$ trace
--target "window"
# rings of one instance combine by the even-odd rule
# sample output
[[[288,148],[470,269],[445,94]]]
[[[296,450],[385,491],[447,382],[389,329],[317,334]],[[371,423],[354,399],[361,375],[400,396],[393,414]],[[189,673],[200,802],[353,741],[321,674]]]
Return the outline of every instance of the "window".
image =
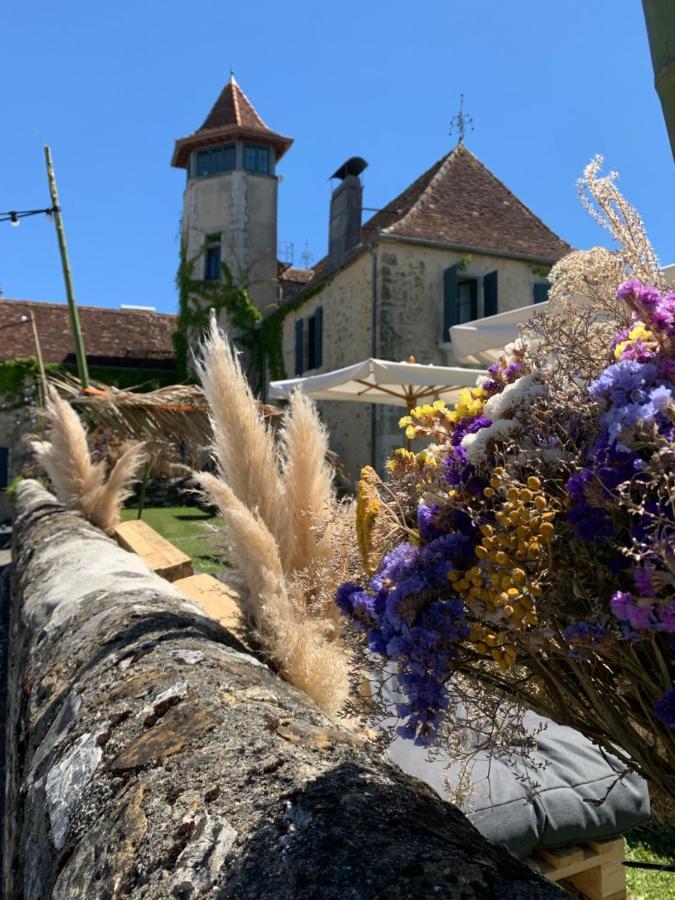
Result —
[[[236,167],[236,148],[234,144],[205,149],[196,152],[195,157],[195,176],[199,177],[216,174],[221,172],[230,171]]]
[[[244,167],[247,171],[270,174],[270,151],[268,147],[246,144],[244,151]]]
[[[9,447],[5,446],[0,446],[0,489],[7,488],[9,484]]]
[[[550,283],[548,281],[544,282],[533,283],[533,302],[536,303],[546,302],[548,299],[548,295],[550,287]]]
[[[213,234],[207,236],[204,257],[204,280],[219,280],[221,276],[221,234]]]
[[[446,343],[450,341],[449,329],[455,325],[472,321],[482,316],[495,315],[498,311],[498,271],[489,272],[482,278],[460,276],[459,268],[456,264],[443,272],[443,320],[441,342]],[[482,293],[482,310],[479,310],[479,297]],[[479,289],[482,285],[482,292]]]
[[[306,371],[320,368],[322,364],[322,308],[318,306],[313,315],[304,320],[300,319],[295,322],[295,375],[300,376]]]
[[[457,324],[473,321],[477,318],[477,304],[478,286],[476,278],[458,280],[457,293]]]

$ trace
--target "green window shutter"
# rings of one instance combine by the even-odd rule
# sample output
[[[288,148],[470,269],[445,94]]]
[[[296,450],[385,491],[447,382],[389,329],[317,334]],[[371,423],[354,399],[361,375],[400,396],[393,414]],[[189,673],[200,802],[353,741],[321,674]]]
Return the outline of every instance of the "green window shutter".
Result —
[[[484,304],[483,315],[486,317],[498,314],[498,274],[496,270],[485,275],[483,280]]]
[[[458,290],[458,267],[455,265],[446,269],[443,274],[443,323],[442,342],[450,342],[449,328],[458,322],[457,298]]]
[[[315,320],[314,337],[314,357],[315,367],[318,368],[322,366],[322,314],[322,307],[318,307],[315,312],[314,316]]]
[[[549,281],[541,283],[535,283],[533,286],[533,300],[535,304],[547,301],[550,287]]]
[[[0,489],[5,488],[9,485],[9,448],[6,446],[0,446]]]
[[[303,348],[303,319],[298,319],[295,324],[295,375],[299,376],[303,374]]]

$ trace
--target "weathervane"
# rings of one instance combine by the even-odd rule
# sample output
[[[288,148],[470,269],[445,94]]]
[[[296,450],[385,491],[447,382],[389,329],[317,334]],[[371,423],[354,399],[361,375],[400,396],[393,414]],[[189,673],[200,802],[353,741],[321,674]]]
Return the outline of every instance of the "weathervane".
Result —
[[[458,145],[463,145],[465,132],[467,127],[473,131],[473,120],[471,114],[465,114],[463,110],[463,93],[460,96],[460,108],[459,113],[450,120],[449,134],[451,135],[455,129],[459,134]]]

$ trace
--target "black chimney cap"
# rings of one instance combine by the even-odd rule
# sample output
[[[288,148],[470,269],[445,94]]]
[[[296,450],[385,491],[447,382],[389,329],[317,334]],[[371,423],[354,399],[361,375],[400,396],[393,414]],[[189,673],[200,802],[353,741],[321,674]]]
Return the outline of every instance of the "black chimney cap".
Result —
[[[353,175],[358,176],[364,171],[368,164],[363,158],[355,156],[350,158],[334,172],[331,178],[343,179],[349,175]]]

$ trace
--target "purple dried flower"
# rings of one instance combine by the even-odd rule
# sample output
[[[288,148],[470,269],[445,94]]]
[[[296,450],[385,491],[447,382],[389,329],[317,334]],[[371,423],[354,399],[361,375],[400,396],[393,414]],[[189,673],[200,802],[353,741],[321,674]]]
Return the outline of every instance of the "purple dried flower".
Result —
[[[634,299],[642,287],[642,285],[637,279],[630,279],[620,285],[616,294],[617,299],[625,301],[629,301]]]
[[[622,620],[628,620],[629,616],[629,609],[632,609],[634,605],[632,596],[630,593],[622,591],[617,591],[613,596],[610,602],[610,606],[613,613],[616,617]]]
[[[655,593],[653,584],[652,573],[650,570],[642,569],[635,569],[632,574],[636,588],[639,594],[644,597],[654,597]]]
[[[655,713],[668,730],[675,730],[675,689],[670,687],[655,704]]]

